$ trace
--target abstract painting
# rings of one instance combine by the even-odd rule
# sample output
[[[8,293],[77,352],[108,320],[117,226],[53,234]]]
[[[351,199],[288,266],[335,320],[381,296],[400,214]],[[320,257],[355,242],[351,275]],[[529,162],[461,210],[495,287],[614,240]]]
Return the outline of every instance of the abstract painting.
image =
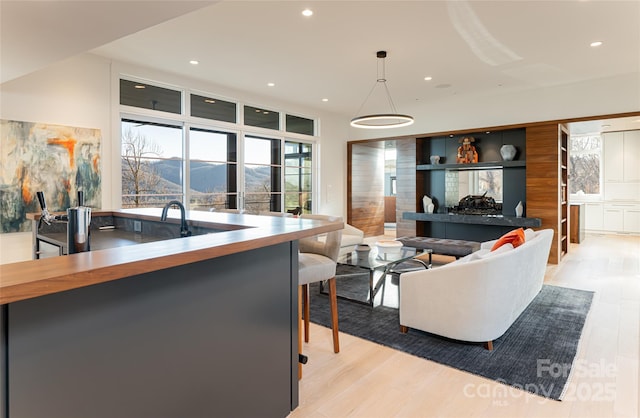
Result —
[[[99,129],[72,127],[40,123],[0,120],[0,232],[15,232],[30,231],[31,223],[26,217],[26,213],[37,213],[41,211],[36,195],[38,191],[43,191],[49,212],[66,211],[67,208],[77,206],[77,191],[83,190],[85,207],[101,208],[101,188],[100,153],[101,133]]]

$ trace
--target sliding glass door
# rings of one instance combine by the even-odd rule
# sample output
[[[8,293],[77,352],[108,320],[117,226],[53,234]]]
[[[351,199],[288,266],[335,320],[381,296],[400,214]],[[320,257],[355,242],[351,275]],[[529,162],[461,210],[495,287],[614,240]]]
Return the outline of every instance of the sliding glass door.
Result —
[[[245,136],[244,141],[244,193],[243,206],[245,211],[251,213],[258,213],[267,211],[280,212],[282,208],[281,200],[282,196],[281,179],[282,168],[281,161],[281,140],[252,136]]]
[[[312,191],[313,187],[312,164],[312,144],[304,143],[300,142],[286,141],[284,153],[285,165],[285,193],[284,198],[285,206],[285,210],[292,210],[299,208],[304,213],[311,213],[313,209]]]
[[[237,173],[238,169],[237,158],[237,138],[235,133],[222,132],[203,129],[191,128],[189,132],[189,208],[197,210],[207,210],[234,209],[238,208],[238,200]]]

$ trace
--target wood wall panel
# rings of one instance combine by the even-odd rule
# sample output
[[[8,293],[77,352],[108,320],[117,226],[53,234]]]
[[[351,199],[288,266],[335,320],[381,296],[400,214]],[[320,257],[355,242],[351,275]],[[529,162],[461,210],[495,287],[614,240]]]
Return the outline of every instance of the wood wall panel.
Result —
[[[409,139],[396,140],[396,180],[397,184],[396,197],[396,233],[397,237],[408,236],[416,236],[416,221],[402,219],[403,212],[416,212],[417,202],[417,190],[422,190],[417,187],[416,158],[416,138],[407,138]]]
[[[526,128],[527,165],[526,172],[527,217],[539,217],[542,221],[541,229],[554,229],[554,237],[550,251],[549,262],[556,265],[560,260],[560,244],[559,240],[560,214],[559,202],[560,198],[559,147],[559,127],[557,123],[539,125]]]
[[[384,200],[385,202],[385,223],[396,223],[396,196],[385,196]]]
[[[352,225],[364,231],[365,236],[384,235],[384,141],[356,144],[348,144],[348,162],[347,207],[347,222]]]

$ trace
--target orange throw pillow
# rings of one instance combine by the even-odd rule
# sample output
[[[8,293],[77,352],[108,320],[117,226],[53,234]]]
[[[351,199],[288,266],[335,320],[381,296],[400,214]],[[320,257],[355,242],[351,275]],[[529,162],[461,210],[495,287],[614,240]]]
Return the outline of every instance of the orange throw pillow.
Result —
[[[513,246],[515,248],[521,245],[525,242],[525,237],[523,228],[519,228],[509,232],[505,234],[496,241],[490,250],[493,251],[499,248],[503,245],[510,242]]]

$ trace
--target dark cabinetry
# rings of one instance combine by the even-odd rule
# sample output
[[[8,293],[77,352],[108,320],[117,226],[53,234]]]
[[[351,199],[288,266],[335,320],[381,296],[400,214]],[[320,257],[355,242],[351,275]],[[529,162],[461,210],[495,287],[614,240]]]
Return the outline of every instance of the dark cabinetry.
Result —
[[[122,279],[11,303],[0,307],[0,367],[11,372],[0,376],[0,416],[13,418],[28,417],[64,418],[69,417],[111,418],[118,417],[285,417],[298,405],[297,294],[297,244],[293,241],[136,275]]]
[[[417,139],[416,168],[417,179],[416,198],[416,212],[424,212],[421,202],[422,196],[427,195],[436,202],[436,212],[440,214],[447,213],[447,206],[451,206],[451,202],[447,202],[446,194],[451,188],[451,172],[461,171],[496,169],[502,171],[502,217],[515,217],[515,208],[520,201],[524,205],[526,214],[526,132],[524,128],[486,132],[479,132],[466,134],[425,137]],[[484,223],[480,225],[462,225],[449,222],[418,222],[416,226],[416,235],[449,238],[457,238],[481,240],[493,239],[503,233],[507,227]],[[456,164],[456,158],[461,139],[470,136],[475,139],[474,145],[478,154],[478,164]],[[515,145],[517,152],[513,161],[503,161],[499,149],[506,144]],[[431,164],[431,158],[434,154],[440,157],[440,164]]]

